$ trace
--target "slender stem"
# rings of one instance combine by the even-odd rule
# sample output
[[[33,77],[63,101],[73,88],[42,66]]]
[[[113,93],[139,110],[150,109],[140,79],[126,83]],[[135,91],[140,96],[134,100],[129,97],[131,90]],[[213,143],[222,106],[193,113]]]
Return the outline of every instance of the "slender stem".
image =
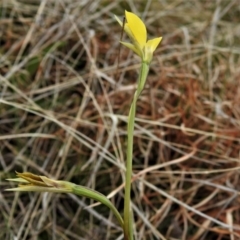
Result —
[[[122,228],[124,228],[124,225],[123,220],[119,212],[118,211],[108,198],[100,193],[93,190],[79,185],[74,185],[72,189],[72,193],[76,194],[77,195],[86,197],[100,202],[105,205],[113,212],[119,223]]]
[[[128,120],[128,125],[127,130],[128,134],[127,145],[127,156],[126,169],[125,186],[124,207],[124,231],[125,239],[128,240],[128,239],[133,240],[133,229],[131,209],[130,205],[131,199],[131,186],[132,166],[133,146],[134,126],[136,110],[136,106],[138,98],[142,91],[144,87],[148,73],[149,67],[148,63],[142,62],[139,78],[138,82],[138,86],[133,98],[133,99],[129,113]]]

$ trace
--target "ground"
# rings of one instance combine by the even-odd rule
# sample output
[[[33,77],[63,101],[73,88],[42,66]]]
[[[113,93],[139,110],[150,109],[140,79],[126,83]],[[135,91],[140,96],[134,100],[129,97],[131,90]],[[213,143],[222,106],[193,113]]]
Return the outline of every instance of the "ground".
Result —
[[[138,102],[134,139],[133,179],[132,204],[135,221],[135,239],[140,240],[162,239],[197,240],[213,239],[224,240],[240,239],[239,157],[240,121],[240,0],[205,1],[199,0],[106,1],[62,0],[30,0],[12,1],[2,0],[0,4],[0,191],[0,239],[114,239],[123,239],[122,231],[112,213],[103,205],[85,209],[93,202],[70,194],[24,193],[7,192],[3,189],[15,186],[4,179],[15,177],[15,172],[27,171],[57,179],[63,179],[95,189],[107,195],[112,193],[111,201],[123,213],[123,190],[120,186],[124,181],[124,165],[126,157],[126,124],[129,108],[137,82],[140,58],[123,46],[119,49],[121,30],[113,14],[122,19],[125,9],[135,13],[144,20],[148,30],[149,39],[162,36],[163,40],[155,52],[146,86]],[[129,41],[127,36],[123,34],[123,41]]]

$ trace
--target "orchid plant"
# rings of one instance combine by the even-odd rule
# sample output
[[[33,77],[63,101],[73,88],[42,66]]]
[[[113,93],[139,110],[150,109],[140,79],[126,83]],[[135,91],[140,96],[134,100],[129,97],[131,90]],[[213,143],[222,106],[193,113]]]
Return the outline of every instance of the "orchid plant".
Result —
[[[96,191],[83,186],[77,185],[71,182],[54,180],[44,176],[40,176],[27,172],[21,173],[17,173],[17,178],[7,180],[18,182],[19,186],[17,188],[5,189],[8,191],[25,191],[44,192],[67,193],[71,193],[89,198],[97,201],[107,206],[114,214],[120,225],[123,229],[125,240],[133,240],[133,226],[131,206],[131,199],[130,195],[131,189],[132,165],[133,147],[134,126],[137,101],[145,85],[149,69],[149,66],[152,60],[154,52],[161,41],[161,37],[156,38],[147,41],[147,33],[145,25],[139,17],[133,13],[125,11],[126,23],[124,24],[116,15],[115,17],[117,21],[131,39],[132,43],[124,42],[120,42],[125,46],[129,48],[141,58],[141,65],[137,87],[133,98],[128,117],[127,134],[128,132],[127,147],[126,174],[125,181],[124,210],[124,216],[122,217],[119,212],[107,197]]]
[[[132,43],[122,42],[121,43],[132,50],[140,57],[142,62],[137,86],[130,109],[128,117],[128,123],[127,130],[128,134],[127,147],[127,154],[126,171],[125,184],[124,207],[124,233],[129,236],[129,239],[133,240],[133,235],[132,226],[133,228],[131,209],[130,202],[131,198],[130,194],[131,190],[132,164],[133,147],[134,125],[135,120],[136,108],[137,101],[145,85],[149,69],[149,65],[153,57],[153,53],[162,39],[161,37],[150,40],[147,41],[147,33],[145,25],[139,17],[131,12],[125,11],[125,15],[127,22],[124,26],[120,19],[116,15],[115,17],[121,26],[124,27],[124,30],[131,39]]]

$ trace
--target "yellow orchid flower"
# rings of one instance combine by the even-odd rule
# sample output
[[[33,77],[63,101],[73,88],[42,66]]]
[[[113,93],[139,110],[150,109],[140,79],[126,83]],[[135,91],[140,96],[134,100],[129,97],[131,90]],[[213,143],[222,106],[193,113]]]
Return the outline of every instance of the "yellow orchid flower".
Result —
[[[124,26],[124,30],[130,38],[132,41],[132,43],[122,42],[121,43],[132,50],[138,55],[140,56],[143,62],[150,63],[152,59],[153,55],[153,53],[156,49],[160,42],[162,38],[162,37],[155,38],[147,41],[147,34],[146,27],[142,20],[136,15],[132,13],[125,10],[125,14],[126,20],[127,21]],[[118,21],[121,26],[123,26],[123,24],[121,20],[116,16],[115,17],[117,21]]]

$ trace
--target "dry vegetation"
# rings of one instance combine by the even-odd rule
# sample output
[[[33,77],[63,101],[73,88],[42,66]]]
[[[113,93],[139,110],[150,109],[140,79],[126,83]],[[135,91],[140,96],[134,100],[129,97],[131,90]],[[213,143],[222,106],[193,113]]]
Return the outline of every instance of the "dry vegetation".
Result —
[[[140,60],[127,49],[122,46],[118,74],[116,72],[119,41],[121,31],[112,14],[122,17],[126,8],[144,18],[152,37],[163,36],[162,45],[156,50],[147,84],[138,104],[134,148],[133,208],[136,223],[135,239],[157,239],[202,240],[208,239],[231,240],[240,239],[240,200],[239,195],[240,173],[239,145],[240,135],[240,9],[239,0],[206,1],[196,0],[109,1],[97,0],[0,0],[0,7],[0,188],[0,239],[44,239],[123,239],[122,233],[111,213],[103,206],[84,208],[94,202],[71,195],[3,192],[10,184],[4,180],[14,176],[15,171],[31,171],[36,174],[67,180],[93,188],[105,194],[113,194],[112,200],[119,210],[123,211],[123,190],[120,186],[123,180],[126,143],[126,118],[135,87]]]

